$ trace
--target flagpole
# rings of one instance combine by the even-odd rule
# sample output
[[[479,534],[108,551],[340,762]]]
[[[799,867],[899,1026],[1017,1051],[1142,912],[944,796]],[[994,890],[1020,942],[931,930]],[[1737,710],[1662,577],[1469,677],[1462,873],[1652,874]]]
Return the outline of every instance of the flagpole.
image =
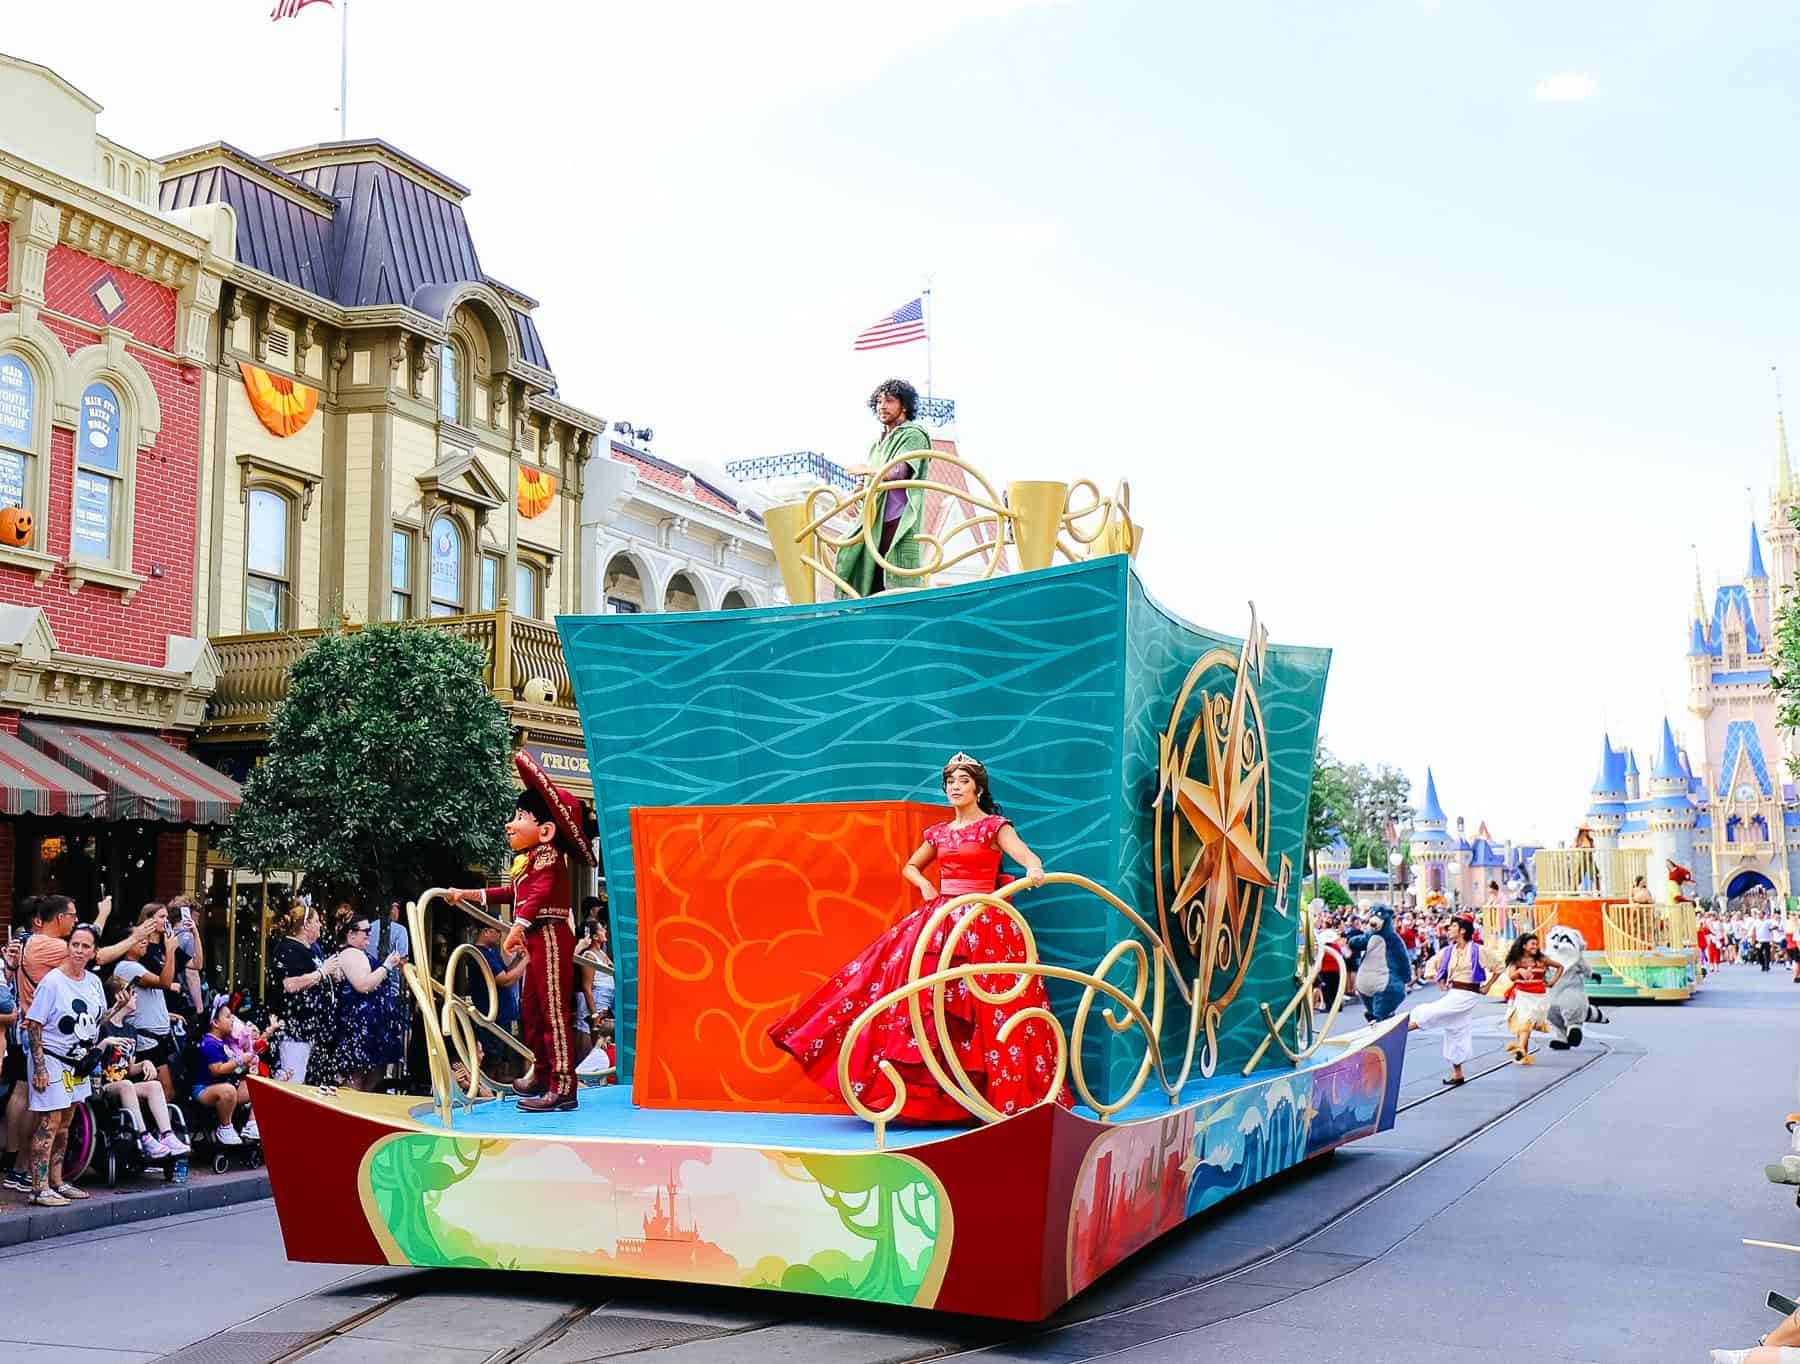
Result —
[[[347,140],[347,71],[348,49],[348,15],[350,0],[340,0],[341,35],[340,50],[340,140]]]
[[[923,304],[922,308],[925,325],[925,338],[927,353],[926,398],[932,397],[932,354],[931,297],[932,293],[931,276],[928,281],[922,295]]]

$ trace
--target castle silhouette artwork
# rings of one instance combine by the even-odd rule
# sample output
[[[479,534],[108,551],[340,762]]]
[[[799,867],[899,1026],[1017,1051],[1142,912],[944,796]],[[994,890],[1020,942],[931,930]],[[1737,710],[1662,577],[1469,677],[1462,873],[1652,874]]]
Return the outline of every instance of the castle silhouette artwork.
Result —
[[[712,1276],[716,1275],[721,1282],[736,1282],[741,1272],[737,1261],[723,1249],[701,1237],[689,1202],[688,1225],[682,1226],[679,1211],[681,1190],[673,1167],[665,1184],[656,1187],[651,1207],[642,1217],[642,1235],[617,1238],[614,1255],[620,1272],[685,1277],[697,1271]]]

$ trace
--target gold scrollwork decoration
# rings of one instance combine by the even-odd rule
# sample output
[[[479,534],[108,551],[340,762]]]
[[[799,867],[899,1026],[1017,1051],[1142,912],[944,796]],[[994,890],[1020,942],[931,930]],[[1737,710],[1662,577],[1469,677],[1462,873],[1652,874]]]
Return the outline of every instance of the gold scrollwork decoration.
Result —
[[[988,1099],[944,1040],[949,1037],[948,988],[959,981],[982,1003],[998,1006],[1018,1000],[1033,979],[1060,980],[1084,987],[1071,1029],[1045,1008],[1027,1008],[1011,1015],[998,1034],[1002,1042],[1027,1021],[1041,1021],[1051,1030],[1055,1068],[1042,1103],[1052,1102],[1067,1081],[1104,1122],[1137,1099],[1152,1073],[1173,1101],[1183,1077],[1170,1078],[1159,1044],[1169,984],[1184,1002],[1192,1001],[1188,987],[1176,974],[1166,946],[1148,922],[1120,898],[1088,878],[1070,873],[1049,873],[1044,885],[1071,885],[1099,898],[1127,919],[1144,938],[1117,943],[1092,973],[1041,962],[1029,923],[1011,902],[1029,883],[1016,880],[991,892],[956,896],[934,910],[921,929],[904,984],[869,1004],[848,1026],[839,1049],[839,1088],[852,1110],[874,1126],[877,1149],[884,1147],[886,1126],[904,1110],[907,1090],[903,1076],[884,1058],[876,1066],[893,1090],[890,1101],[877,1110],[858,1094],[848,1071],[856,1042],[887,1010],[904,1007],[926,1071],[944,1093],[978,1120],[991,1123],[1006,1117]],[[1095,1005],[1103,998],[1110,1002],[1099,1018],[1114,1035],[1138,1031],[1146,1047],[1132,1081],[1110,1102],[1100,1101],[1086,1075],[1081,1049]],[[1021,931],[1025,954],[1022,961],[952,963],[958,945],[985,911],[1003,915]],[[1106,978],[1125,959],[1134,966],[1129,989]],[[930,941],[949,923],[932,971],[925,970]],[[978,978],[1012,977],[1011,984],[995,989]],[[925,1008],[930,1007],[933,1028],[926,1027]]]
[[[1024,569],[1046,567],[1059,552],[1071,563],[1118,552],[1134,555],[1142,533],[1131,519],[1129,484],[1121,480],[1111,497],[1102,497],[1091,479],[1069,485],[1053,482],[1014,482],[1004,496],[982,472],[960,456],[936,450],[906,452],[889,461],[850,491],[820,485],[800,501],[769,508],[764,517],[790,602],[814,603],[820,578],[831,585],[842,599],[859,595],[834,569],[839,551],[860,544],[883,574],[888,591],[928,586],[932,577],[980,555],[983,561],[976,580],[989,579],[1001,570],[1005,547],[1011,544]],[[920,490],[952,498],[971,509],[961,520],[915,536],[922,550],[920,565],[905,568],[891,560],[880,547],[881,512],[890,492]],[[949,465],[964,472],[969,485],[958,488],[935,477],[908,477],[911,464],[922,458],[930,465]]]
[[[434,1108],[442,1127],[450,1129],[458,1102],[468,1111],[481,1101],[498,1097],[496,1085],[483,1084],[480,1039],[485,1036],[525,1060],[526,1070],[515,1084],[528,1087],[532,1078],[531,1050],[495,1022],[499,996],[492,968],[478,948],[466,941],[451,949],[440,979],[410,959],[403,964],[402,976],[418,1009],[424,1040]],[[433,887],[406,907],[410,943],[431,944],[431,911],[437,904],[450,904],[447,890]],[[481,1008],[455,987],[462,964],[471,962],[484,982],[487,1004]],[[507,931],[512,919],[498,917],[472,902],[453,906],[479,924]],[[606,964],[587,954],[576,953],[575,961],[602,968]],[[467,1081],[456,1079],[459,1066]]]

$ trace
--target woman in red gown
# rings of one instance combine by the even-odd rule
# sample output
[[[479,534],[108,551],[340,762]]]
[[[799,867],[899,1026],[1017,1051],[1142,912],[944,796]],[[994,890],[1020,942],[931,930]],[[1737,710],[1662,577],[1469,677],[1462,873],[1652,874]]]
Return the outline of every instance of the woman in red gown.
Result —
[[[1030,886],[1042,884],[1044,868],[991,799],[986,769],[977,761],[960,752],[945,765],[942,782],[955,817],[925,830],[924,840],[900,872],[919,892],[924,902],[901,918],[770,1031],[772,1041],[799,1061],[813,1081],[840,1095],[838,1060],[849,1026],[871,1003],[905,984],[918,940],[933,914],[946,900],[971,892],[990,893],[1006,879],[999,871],[1002,853],[1024,866]],[[1054,1030],[1040,1018],[1025,1019],[1002,1041],[999,1036],[1007,1020],[1021,1011],[1049,1007],[1042,979],[1033,977],[1018,997],[1000,1005],[979,1000],[963,978],[944,987],[950,1045],[961,1065],[990,1104],[1003,1114],[1018,1113],[1042,1100],[1056,1076]],[[861,1102],[878,1111],[893,1101],[893,1089],[877,1065],[885,1058],[903,1078],[906,1098],[898,1120],[919,1123],[969,1121],[969,1111],[941,1089],[923,1062],[905,1001],[883,1012],[855,1041],[848,1076]],[[998,911],[975,904],[946,916],[933,934],[921,962],[921,976],[937,971],[942,945],[955,924],[973,913],[978,919],[962,934],[950,964],[1019,962],[1025,960],[1025,941],[1017,925]],[[1017,983],[1017,974],[999,972],[974,978],[988,993],[1004,993]],[[920,996],[926,1028],[935,1034],[929,990]],[[941,884],[934,886],[923,871],[936,860]],[[1068,1091],[1061,1089],[1055,1101],[1069,1107]]]

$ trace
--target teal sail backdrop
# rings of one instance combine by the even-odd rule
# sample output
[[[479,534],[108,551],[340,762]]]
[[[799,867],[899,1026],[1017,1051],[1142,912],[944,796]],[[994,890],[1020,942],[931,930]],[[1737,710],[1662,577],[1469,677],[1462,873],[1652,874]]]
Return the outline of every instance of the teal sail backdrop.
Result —
[[[1238,640],[1190,627],[1149,601],[1124,555],[981,582],[850,602],[721,612],[564,617],[558,621],[580,711],[595,788],[613,924],[620,1073],[629,1078],[635,1060],[637,932],[629,815],[632,807],[870,800],[941,801],[940,772],[945,758],[961,749],[984,760],[1006,812],[1049,869],[1080,873],[1112,889],[1154,921],[1151,838],[1159,737],[1188,668],[1210,647],[1238,650]],[[1248,980],[1224,1018],[1220,1064],[1241,1066],[1262,1034],[1255,1003],[1281,1007],[1293,993],[1299,861],[1328,652],[1271,645],[1260,690],[1271,777],[1268,853],[1272,867],[1285,852],[1296,870],[1286,917],[1265,906]],[[1022,898],[1046,961],[1090,971],[1127,929],[1117,913],[1071,887],[1050,887]],[[1136,1065],[1130,1040],[1090,1035],[1087,1062],[1109,1091]],[[1074,993],[1053,985],[1053,1003],[1066,1012]],[[1186,1041],[1183,1015],[1174,1055]]]

